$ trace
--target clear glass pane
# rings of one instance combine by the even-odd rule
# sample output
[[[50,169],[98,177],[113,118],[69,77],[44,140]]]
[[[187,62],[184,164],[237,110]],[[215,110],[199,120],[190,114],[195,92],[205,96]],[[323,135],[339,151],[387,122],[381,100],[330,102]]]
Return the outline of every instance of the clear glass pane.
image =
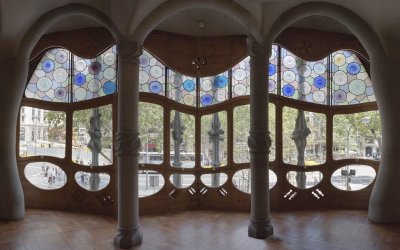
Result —
[[[331,182],[333,186],[339,189],[347,191],[355,191],[363,189],[370,185],[374,180],[376,176],[376,172],[372,167],[364,165],[348,165],[338,169],[332,174],[331,178]]]
[[[309,166],[321,164],[326,161],[326,117],[324,114],[306,111],[304,111],[304,118],[305,124],[299,120],[298,126],[296,129],[296,121],[298,117],[299,110],[288,107],[283,107],[283,161],[288,164],[297,165],[302,165],[298,158],[298,153],[304,151],[304,162],[305,166]],[[305,146],[301,140],[300,142],[300,136],[307,134],[306,138],[306,143]],[[295,135],[299,147],[296,147],[295,140],[291,138]],[[308,127],[308,132],[306,132]]]
[[[186,188],[190,186],[194,183],[195,179],[195,176],[191,174],[172,174],[170,177],[170,182],[177,188]]]
[[[287,174],[287,179],[291,185],[301,189],[306,189],[311,188],[319,184],[321,181],[323,177],[322,173],[319,171],[312,171],[308,172],[300,171],[289,171]]]
[[[113,163],[113,144],[112,137],[113,139],[112,114],[112,105],[107,105],[89,109],[76,111],[73,114],[73,127],[72,150],[72,160],[76,163],[88,166],[98,166],[109,165]]]
[[[202,161],[202,167],[207,168],[217,168],[226,165],[227,161],[227,115],[226,111],[220,111],[220,112],[203,116],[201,118],[201,146],[202,158],[205,157]],[[216,155],[213,154],[217,151]]]
[[[214,174],[204,174],[200,177],[203,184],[209,187],[219,187],[223,185],[224,185],[227,180],[228,176],[224,173],[216,173]]]
[[[333,121],[333,156],[336,160],[348,158],[358,158],[380,160],[380,147],[382,139],[379,111],[369,111],[360,113],[335,115]]]
[[[235,163],[247,163],[250,161],[250,157],[248,145],[248,139],[250,127],[250,105],[243,105],[234,108],[233,115],[233,157]],[[269,161],[275,161],[275,105],[269,102],[269,125],[270,135],[272,142],[269,157]]]
[[[66,174],[61,168],[54,164],[47,162],[33,162],[35,163],[30,163],[25,167],[24,172],[25,176],[31,184],[41,189],[49,190],[58,189],[62,187],[66,184],[67,180]]]
[[[35,155],[51,156],[61,158],[65,158],[66,126],[66,113],[59,111],[52,111],[25,106],[20,109],[20,122],[19,155],[22,157],[37,156]]]
[[[247,193],[251,193],[251,173],[250,169],[243,169],[236,172],[233,177],[232,180],[234,186],[241,191]],[[268,171],[269,175],[269,189],[273,188],[277,182],[277,177],[275,173],[271,170]]]
[[[139,130],[141,142],[139,161],[140,164],[162,164],[164,159],[163,154],[163,119],[164,115],[162,106],[154,104],[143,102],[139,102]]]
[[[145,197],[150,196],[158,192],[164,185],[165,181],[163,175],[158,172],[151,170],[140,170],[138,176],[139,182],[138,186],[139,190],[139,197]]]
[[[172,111],[170,125],[171,123],[170,142],[170,150],[171,148],[170,157],[170,162],[171,166],[175,167],[188,168],[193,168],[195,165],[195,116],[191,115],[177,111]]]
[[[98,191],[103,189],[109,184],[110,180],[110,175],[106,173],[91,173],[79,171],[75,175],[75,181],[83,188],[89,191]]]

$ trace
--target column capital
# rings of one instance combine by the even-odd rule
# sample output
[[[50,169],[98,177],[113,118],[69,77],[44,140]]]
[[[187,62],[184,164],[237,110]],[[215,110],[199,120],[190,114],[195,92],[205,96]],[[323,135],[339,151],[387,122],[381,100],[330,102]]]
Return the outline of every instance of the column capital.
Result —
[[[266,131],[250,131],[248,139],[248,144],[250,152],[251,153],[258,154],[256,153],[268,154],[270,151],[270,149],[272,142],[269,131],[265,132]]]
[[[248,37],[246,41],[247,41],[247,49],[249,54],[252,59],[259,59],[266,62],[267,63],[270,56],[271,50],[272,49],[264,44],[261,44],[256,41],[256,40],[250,37]]]
[[[134,63],[138,64],[139,62],[139,58],[142,53],[142,44],[139,44],[141,43],[135,41],[123,40],[124,41],[119,41],[117,44],[117,49],[119,57],[120,62],[123,63]]]
[[[115,148],[117,157],[118,156],[138,156],[139,154],[140,143],[139,133],[136,131],[132,129],[125,129],[121,130],[121,129],[117,132],[116,139],[116,143]]]

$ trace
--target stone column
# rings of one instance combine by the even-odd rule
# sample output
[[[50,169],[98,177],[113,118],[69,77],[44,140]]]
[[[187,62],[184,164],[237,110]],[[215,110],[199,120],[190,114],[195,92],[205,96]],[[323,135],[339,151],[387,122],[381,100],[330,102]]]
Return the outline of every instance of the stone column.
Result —
[[[270,204],[268,164],[269,156],[269,148],[271,144],[268,128],[268,75],[269,53],[271,48],[264,45],[261,45],[251,38],[247,38],[247,42],[250,58],[250,86],[251,90],[250,97],[250,130],[248,140],[250,152],[251,186],[251,203],[250,224],[248,228],[248,234],[250,237],[262,239],[272,235],[273,233],[273,228],[270,221]]]
[[[3,83],[8,83],[6,88],[0,92],[0,98],[1,102],[0,109],[1,116],[0,123],[0,155],[1,161],[0,168],[1,172],[0,177],[0,220],[18,220],[24,218],[25,210],[24,195],[18,173],[16,158],[17,151],[16,153],[16,129],[19,109],[28,73],[28,57],[15,58],[0,59],[0,72]]]
[[[371,57],[371,73],[374,90],[378,104],[381,119],[382,137],[381,160],[379,170],[369,203],[368,217],[371,221],[379,223],[389,223],[400,222],[400,153],[400,144],[399,140],[400,136],[400,117],[398,114],[400,105],[400,101],[399,97],[400,89],[398,74],[398,70],[400,66],[400,60],[381,58]]]
[[[118,130],[116,138],[116,150],[118,166],[118,232],[114,239],[114,244],[121,248],[129,248],[141,244],[142,240],[142,234],[139,228],[139,210],[138,187],[138,161],[140,142],[138,127],[139,84],[138,82],[139,76],[139,57],[142,52],[142,45],[134,41],[121,41],[117,43],[118,59],[118,77],[119,81],[118,112]]]

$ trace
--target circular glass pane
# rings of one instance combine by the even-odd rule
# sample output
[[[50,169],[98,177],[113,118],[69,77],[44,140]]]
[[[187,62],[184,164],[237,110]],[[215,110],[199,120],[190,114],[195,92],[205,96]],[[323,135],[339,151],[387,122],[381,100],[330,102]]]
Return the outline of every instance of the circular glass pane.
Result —
[[[319,184],[323,177],[322,173],[319,171],[312,171],[308,172],[302,171],[289,171],[287,174],[287,179],[291,185],[301,189],[308,189],[313,187]]]
[[[365,165],[348,165],[338,169],[332,174],[331,178],[331,182],[333,186],[341,190],[350,191],[355,191],[363,189],[370,185],[374,180],[376,176],[376,172],[372,167]]]
[[[214,174],[205,174],[201,175],[201,180],[204,185],[208,187],[213,187],[211,188],[219,187],[225,184],[227,180],[228,176],[224,173],[216,173]]]
[[[140,170],[138,176],[139,182],[138,180],[139,186],[138,185],[139,191],[139,197],[145,197],[153,195],[159,191],[164,186],[165,180],[164,182],[164,177],[158,172],[151,170]]]
[[[58,189],[64,186],[67,181],[67,178],[65,173],[61,168],[54,164],[47,162],[33,162],[35,163],[30,163],[25,167],[24,172],[25,176],[30,183],[35,186],[41,189],[47,190],[51,190]]]
[[[98,191],[103,189],[109,184],[110,180],[110,175],[106,173],[92,173],[80,171],[78,171],[75,175],[75,181],[83,188],[89,191]]]
[[[190,186],[194,183],[195,177],[194,175],[188,174],[172,174],[170,177],[170,182],[177,188],[186,188]]]

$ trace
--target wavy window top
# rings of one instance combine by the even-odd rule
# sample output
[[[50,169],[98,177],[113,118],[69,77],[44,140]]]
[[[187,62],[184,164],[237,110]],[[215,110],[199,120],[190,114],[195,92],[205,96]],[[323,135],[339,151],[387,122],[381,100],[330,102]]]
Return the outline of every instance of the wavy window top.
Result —
[[[27,85],[25,92],[26,97],[45,101],[56,102],[63,102],[67,103],[87,100],[115,93],[117,91],[116,74],[117,57],[116,52],[116,47],[114,46],[95,58],[86,59],[76,56],[66,49],[58,48],[47,51],[40,61]]]
[[[335,52],[320,60],[311,62],[301,59],[291,52],[277,45],[272,45],[268,71],[269,83],[269,93],[283,96],[288,98],[325,105],[349,105],[376,101],[371,81],[365,68],[358,57],[354,52],[342,50]],[[26,88],[25,94],[27,98],[31,98],[55,102],[77,102],[111,94],[117,92],[116,75],[116,64],[117,58],[116,47],[115,46],[93,59],[86,59],[76,56],[64,49],[54,49],[47,51],[36,68]],[[163,96],[182,104],[194,107],[205,107],[223,102],[231,98],[250,95],[250,57],[245,58],[231,69],[218,75],[199,78],[183,75],[169,68],[148,52],[145,49],[140,57],[139,74],[140,91]]]

